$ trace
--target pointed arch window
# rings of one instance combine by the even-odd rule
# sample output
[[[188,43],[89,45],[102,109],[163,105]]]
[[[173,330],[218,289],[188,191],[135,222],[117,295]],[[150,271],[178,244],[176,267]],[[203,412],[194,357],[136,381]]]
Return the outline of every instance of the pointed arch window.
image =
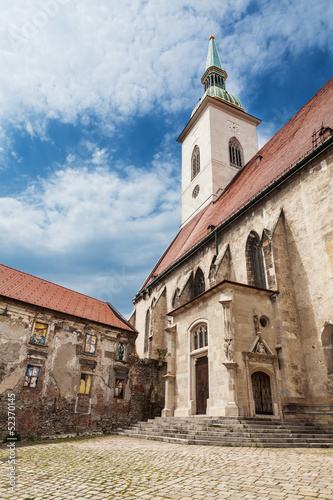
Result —
[[[200,171],[200,150],[198,146],[196,145],[193,151],[192,156],[192,163],[191,161],[192,167],[192,174],[191,179],[193,180]]]
[[[205,282],[204,275],[201,269],[199,268],[198,268],[195,275],[194,280],[194,285],[193,290],[194,294],[193,297],[195,297],[198,295],[199,295],[205,291]]]
[[[242,148],[238,140],[234,137],[229,140],[229,156],[230,164],[239,168],[243,167],[243,162],[242,158],[243,158]]]
[[[256,286],[262,288],[266,288],[265,270],[264,265],[263,255],[261,242],[259,236],[255,231],[251,231],[247,240],[246,249],[246,258],[247,268],[248,284]]]
[[[208,346],[208,337],[207,324],[203,323],[198,325],[192,330],[191,349],[194,350],[200,349]]]

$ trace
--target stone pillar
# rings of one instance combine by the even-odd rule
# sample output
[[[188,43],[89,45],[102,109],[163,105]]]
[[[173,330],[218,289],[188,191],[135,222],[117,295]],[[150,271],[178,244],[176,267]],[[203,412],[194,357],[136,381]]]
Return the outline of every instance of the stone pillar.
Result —
[[[232,304],[233,298],[232,293],[228,294],[222,294],[219,301],[223,308],[224,338],[224,348],[226,361],[222,363],[228,370],[228,384],[229,400],[225,409],[225,416],[239,416],[239,410],[236,401],[236,371],[238,364],[233,361],[234,347],[234,341],[232,327]]]
[[[165,407],[162,411],[162,417],[174,416],[175,404],[175,347],[176,325],[169,327],[165,329],[167,336],[167,347],[168,351],[167,356],[167,374],[164,376],[165,380]]]
[[[235,361],[223,362],[223,365],[227,368],[229,377],[228,383],[229,395],[229,400],[225,409],[225,416],[239,416],[239,410],[235,400],[236,398],[236,372],[238,365]]]

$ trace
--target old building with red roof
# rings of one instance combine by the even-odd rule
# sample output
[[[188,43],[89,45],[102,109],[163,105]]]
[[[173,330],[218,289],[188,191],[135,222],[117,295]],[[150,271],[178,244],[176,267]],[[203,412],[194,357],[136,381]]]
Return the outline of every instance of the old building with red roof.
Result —
[[[166,377],[164,416],[186,417],[198,414],[213,416],[256,416],[267,415],[284,418],[304,417],[326,423],[333,420],[333,193],[333,78],[262,148],[258,151],[256,129],[260,120],[246,113],[237,97],[226,90],[227,73],[222,67],[213,35],[210,39],[206,68],[202,79],[204,93],[178,140],[182,145],[182,224],[179,232],[159,260],[134,299],[134,312],[129,320],[139,332],[137,347],[139,355],[154,358],[167,350],[168,370]]]
[[[0,337],[2,346],[0,360],[0,427],[3,435],[16,436],[16,432],[23,436],[46,436],[50,435],[108,431],[155,415],[156,408],[152,408],[151,393],[159,393],[163,384],[163,368],[153,363],[143,363],[135,357],[135,340],[138,333],[112,305],[0,264]],[[9,424],[8,418],[8,407],[15,408],[15,425]],[[154,407],[162,406],[155,394]]]

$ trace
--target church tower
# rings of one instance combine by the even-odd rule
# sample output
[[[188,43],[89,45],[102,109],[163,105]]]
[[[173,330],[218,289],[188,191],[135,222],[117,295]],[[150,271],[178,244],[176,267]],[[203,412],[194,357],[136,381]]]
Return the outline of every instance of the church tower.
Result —
[[[212,34],[209,41],[209,46],[205,72],[201,80],[205,90],[204,94],[193,111],[190,120],[177,140],[182,144],[182,227],[203,208],[218,197],[236,174],[257,152],[258,148],[256,128],[260,120],[246,113],[242,107],[238,98],[226,90],[227,73],[222,67],[214,38]]]

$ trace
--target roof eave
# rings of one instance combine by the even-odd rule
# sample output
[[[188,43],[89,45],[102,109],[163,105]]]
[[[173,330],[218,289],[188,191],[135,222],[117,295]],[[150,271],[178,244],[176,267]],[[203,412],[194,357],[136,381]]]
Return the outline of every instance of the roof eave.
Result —
[[[245,112],[245,111],[231,103],[221,99],[211,97],[207,95],[205,97],[196,111],[184,128],[178,137],[176,142],[182,143],[192,128],[198,120],[202,114],[209,105],[220,108],[227,106],[228,111],[235,115],[235,117],[239,117],[246,120],[251,123],[254,123],[257,127],[261,122],[261,120]]]
[[[124,322],[126,326],[130,326],[132,331],[128,330],[127,328],[123,328],[118,326],[88,318],[59,310],[40,305],[34,303],[8,296],[4,294],[0,294],[0,298],[2,298],[13,301],[20,304],[24,305],[28,305],[32,307],[36,307],[40,309],[48,311],[70,317],[78,319],[82,321],[89,321],[87,322],[98,324],[108,328],[112,328],[116,330],[126,331],[128,333],[134,333],[136,336],[138,333],[133,327],[133,326],[129,324],[127,325],[128,322],[122,318],[118,318]]]
[[[218,283],[209,288],[189,301],[167,313],[167,316],[172,316],[179,312],[182,308],[188,308],[191,304],[199,299],[205,298],[210,296],[215,292],[217,288],[222,288],[222,285],[226,285],[229,287],[239,288],[261,292],[268,293],[273,296],[279,294],[279,290],[273,290],[259,287],[229,280],[224,279]]]

